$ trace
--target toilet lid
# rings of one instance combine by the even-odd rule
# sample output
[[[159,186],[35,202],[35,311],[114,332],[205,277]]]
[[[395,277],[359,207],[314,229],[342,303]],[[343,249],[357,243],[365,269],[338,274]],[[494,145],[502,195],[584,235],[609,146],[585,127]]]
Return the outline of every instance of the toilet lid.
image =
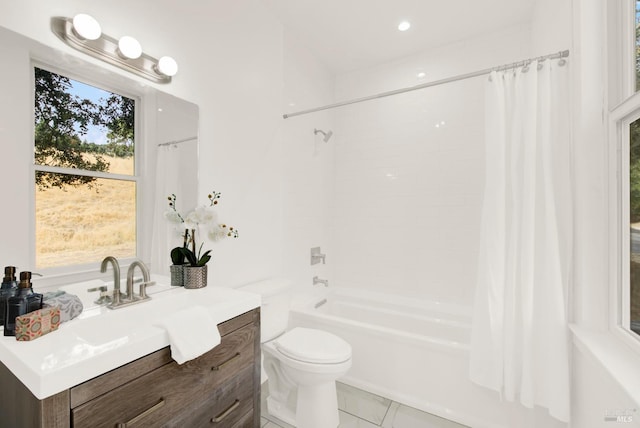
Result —
[[[296,327],[275,340],[274,344],[277,350],[288,357],[301,361],[313,363],[340,363],[351,359],[351,346],[344,340],[330,333],[321,330]]]

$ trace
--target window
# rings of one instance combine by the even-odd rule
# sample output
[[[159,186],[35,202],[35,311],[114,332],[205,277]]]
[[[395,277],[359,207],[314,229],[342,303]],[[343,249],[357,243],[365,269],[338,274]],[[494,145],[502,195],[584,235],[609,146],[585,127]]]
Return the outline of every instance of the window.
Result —
[[[635,76],[635,89],[636,91],[640,90],[640,0],[636,0],[635,3],[634,17],[635,15],[634,24],[634,54]]]
[[[136,257],[136,206],[138,182],[135,165],[135,124],[136,100],[120,94],[95,87],[39,67],[34,67],[34,172],[35,194],[35,260],[37,269],[79,265],[98,262],[107,254],[120,258]]]
[[[610,122],[612,143],[610,147],[611,193],[611,218],[616,220],[611,232],[615,260],[618,265],[614,269],[616,280],[614,317],[612,318],[614,331],[633,338],[633,346],[639,349],[640,329],[640,0],[625,0],[609,4],[609,13],[613,20],[608,23],[618,31],[611,33],[609,58],[612,59],[609,70],[611,78],[608,86],[610,106]]]
[[[629,320],[628,327],[637,334],[640,334],[640,119],[637,119],[629,124],[628,133],[629,131],[628,144],[626,148],[629,154],[628,161],[628,165],[623,165],[629,185],[629,204],[628,211],[630,228],[628,244],[629,252]]]

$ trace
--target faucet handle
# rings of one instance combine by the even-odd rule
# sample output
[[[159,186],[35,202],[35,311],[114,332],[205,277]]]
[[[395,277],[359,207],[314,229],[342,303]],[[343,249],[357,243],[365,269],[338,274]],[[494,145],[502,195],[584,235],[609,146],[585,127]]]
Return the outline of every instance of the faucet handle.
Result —
[[[112,300],[109,292],[107,286],[98,286],[100,287],[96,287],[92,288],[86,290],[89,292],[100,292],[99,298],[93,302],[99,305],[109,304]]]
[[[139,287],[139,298],[142,299],[150,298],[151,297],[147,295],[146,291],[146,287],[156,285],[156,281],[149,281],[147,282],[142,282]]]

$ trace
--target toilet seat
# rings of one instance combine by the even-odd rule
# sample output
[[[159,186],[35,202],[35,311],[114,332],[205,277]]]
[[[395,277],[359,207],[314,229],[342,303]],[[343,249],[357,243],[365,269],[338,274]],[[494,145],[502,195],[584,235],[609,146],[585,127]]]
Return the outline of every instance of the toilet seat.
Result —
[[[277,351],[289,358],[303,362],[319,364],[338,364],[350,360],[352,355],[351,346],[345,341],[339,337],[325,331],[300,327],[296,327],[273,341],[273,343]]]

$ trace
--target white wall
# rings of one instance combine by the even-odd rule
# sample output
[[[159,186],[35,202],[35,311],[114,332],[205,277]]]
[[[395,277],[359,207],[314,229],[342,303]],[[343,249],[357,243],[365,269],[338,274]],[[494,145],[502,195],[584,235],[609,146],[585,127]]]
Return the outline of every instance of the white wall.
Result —
[[[0,170],[0,190],[4,197],[3,209],[0,215],[3,232],[3,237],[0,249],[0,263],[4,265],[14,265],[22,270],[30,264],[31,257],[29,221],[28,214],[34,203],[30,198],[31,171],[28,162],[32,160],[32,144],[27,144],[33,126],[29,109],[33,107],[32,100],[24,96],[29,92],[16,89],[30,87],[29,57],[20,37],[7,36],[0,45],[0,54],[4,58],[12,58],[15,66],[3,67],[0,82],[4,100],[12,102],[0,102],[0,152],[6,164]]]
[[[484,175],[484,76],[341,108],[335,110],[336,129],[335,200],[332,213],[332,261],[335,265],[334,280],[341,285],[469,306],[473,302]],[[339,76],[336,85],[336,100],[346,100],[471,72],[527,58],[530,53],[530,27],[525,25],[420,53],[402,60]],[[427,74],[422,80],[415,76],[421,71]]]
[[[571,48],[571,37],[573,28],[571,16],[572,0],[536,0],[532,14],[531,22],[532,26],[531,38],[532,42],[532,56],[540,56],[566,50]]]
[[[172,83],[159,89],[198,104],[200,109],[199,193],[204,204],[207,192],[213,189],[222,192],[221,218],[239,228],[242,237],[215,247],[210,274],[215,285],[232,285],[280,274],[282,266],[281,167],[280,135],[283,63],[282,26],[258,0],[226,1],[221,0],[193,1],[180,5],[168,0],[154,1],[151,8],[148,3],[117,0],[106,2],[86,2],[78,0],[12,2],[4,0],[0,2],[0,25],[67,53],[111,69],[115,74],[129,74],[80,54],[64,45],[50,30],[50,17],[55,16],[72,16],[80,12],[89,13],[101,22],[104,32],[115,37],[127,34],[137,37],[146,52],[155,57],[167,54],[176,58],[180,68]],[[9,264],[9,258],[24,269],[30,264],[28,213],[30,209],[28,178],[29,140],[12,138],[30,127],[28,110],[31,100],[16,99],[2,103],[3,125],[2,158],[6,159],[2,179],[2,189],[7,204],[1,218],[4,229],[1,263]],[[3,44],[0,48],[4,53],[13,46]],[[21,74],[13,77],[20,79],[27,77]],[[153,85],[138,78],[141,83]]]
[[[573,403],[571,428],[609,428],[613,426],[623,426],[631,428],[640,428],[640,417],[638,406],[608,374],[598,362],[592,358],[586,350],[576,346],[572,363],[573,383],[572,387]],[[606,420],[605,417],[622,416],[627,418],[619,422]]]
[[[283,245],[284,275],[293,281],[299,290],[308,291],[322,286],[312,286],[313,276],[332,281],[332,268],[335,258],[329,242],[329,224],[330,214],[333,210],[333,168],[335,148],[335,138],[324,144],[321,135],[314,135],[314,129],[320,129],[326,132],[334,130],[332,112],[325,111],[317,113],[289,118],[283,121]],[[283,111],[288,113],[333,103],[334,77],[289,31],[284,32],[284,86]],[[311,247],[321,247],[322,252],[327,254],[327,264],[310,265],[310,251]]]
[[[570,65],[573,69],[574,172],[575,176],[574,276],[572,305],[574,322],[586,329],[609,334],[609,293],[613,285],[609,273],[609,250],[608,185],[607,86],[606,26],[607,0],[589,2],[571,2],[572,40]],[[616,423],[603,420],[608,412],[623,411],[637,409],[638,402],[631,399],[622,386],[586,346],[573,346],[572,406],[572,426],[583,428],[609,427]],[[627,353],[631,354],[630,361],[637,361],[637,357],[625,343],[610,349],[610,359],[619,363],[624,360]],[[550,6],[546,11],[547,16],[565,14],[565,8],[561,6],[559,11]],[[634,364],[630,364],[626,380],[637,378],[639,370],[633,370]],[[625,426],[640,426],[640,415],[634,410],[633,420]],[[612,82],[617,78],[611,75]]]

